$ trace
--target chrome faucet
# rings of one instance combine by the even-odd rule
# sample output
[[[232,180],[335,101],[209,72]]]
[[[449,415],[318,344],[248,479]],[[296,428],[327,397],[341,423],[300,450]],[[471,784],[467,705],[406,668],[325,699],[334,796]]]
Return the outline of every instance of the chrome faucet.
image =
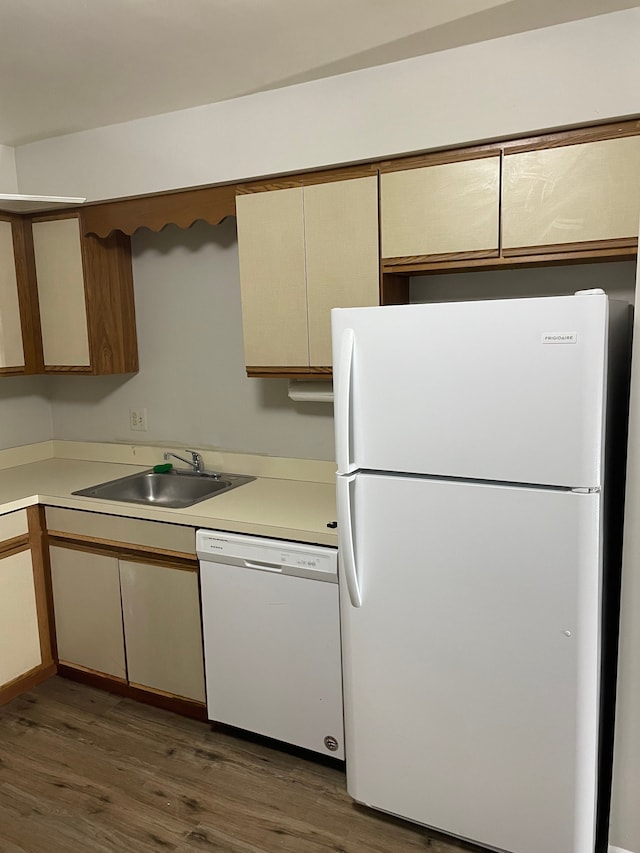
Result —
[[[185,450],[186,453],[190,453],[192,458],[191,461],[177,454],[169,452],[164,452],[164,459],[165,461],[172,457],[177,459],[192,467],[196,474],[204,473],[205,469],[203,459],[199,453],[191,450]]]

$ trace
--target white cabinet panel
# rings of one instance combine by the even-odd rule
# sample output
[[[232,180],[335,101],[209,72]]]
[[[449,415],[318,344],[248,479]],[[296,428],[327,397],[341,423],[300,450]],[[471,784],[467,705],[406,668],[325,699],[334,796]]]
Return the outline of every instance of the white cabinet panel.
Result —
[[[302,187],[237,196],[236,201],[245,357],[247,366],[271,366],[276,365],[299,366],[308,364],[307,316],[303,216],[303,192]]]
[[[378,216],[377,209],[377,178],[374,176],[304,187],[304,205],[309,341],[309,360],[311,366],[330,366],[332,362],[330,310],[335,307],[374,306],[379,304]]]
[[[32,223],[38,295],[40,307],[43,349],[45,365],[90,366],[90,358],[86,306],[79,224],[77,217]]]
[[[167,693],[203,702],[205,698],[203,657],[197,572],[138,562],[120,561],[122,600],[129,681],[134,685],[148,687]]]
[[[52,545],[50,552],[56,630],[59,660],[63,663],[75,664],[120,678],[126,678],[126,672],[118,566],[118,558]]]
[[[11,222],[0,221],[0,368],[7,367],[22,367],[25,363],[19,305]]]
[[[383,258],[469,252],[497,251],[499,226],[500,156],[436,165],[409,170],[385,173],[380,176],[382,251]]]
[[[3,685],[24,674],[42,663],[31,551],[26,550],[0,559],[0,685]]]
[[[640,208],[640,137],[636,136],[505,155],[503,170],[503,221],[502,244],[504,249],[637,237]]]

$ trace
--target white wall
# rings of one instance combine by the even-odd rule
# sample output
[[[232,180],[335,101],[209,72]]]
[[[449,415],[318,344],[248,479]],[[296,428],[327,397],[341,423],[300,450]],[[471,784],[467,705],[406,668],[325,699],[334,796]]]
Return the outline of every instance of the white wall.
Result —
[[[69,440],[146,442],[201,448],[220,448],[251,453],[330,460],[334,458],[332,404],[292,403],[287,396],[287,381],[247,379],[244,368],[237,247],[234,218],[214,227],[199,222],[186,232],[171,226],[157,235],[143,229],[133,236],[133,265],[140,363],[140,373],[133,377],[58,377],[51,379],[55,438]],[[136,432],[129,429],[129,407],[147,407],[148,432]]]
[[[44,377],[22,377],[2,376],[0,380],[0,449],[4,449],[53,439],[52,412],[48,397],[48,379]]]
[[[15,159],[15,149],[4,145],[0,145],[0,193],[18,193],[18,188],[17,175]]]
[[[85,196],[91,200],[141,194],[369,159],[578,124],[592,123],[638,113],[637,83],[640,78],[640,52],[637,48],[637,35],[640,30],[640,7],[625,11],[512,36],[242,98],[32,143],[15,149],[20,192]]]

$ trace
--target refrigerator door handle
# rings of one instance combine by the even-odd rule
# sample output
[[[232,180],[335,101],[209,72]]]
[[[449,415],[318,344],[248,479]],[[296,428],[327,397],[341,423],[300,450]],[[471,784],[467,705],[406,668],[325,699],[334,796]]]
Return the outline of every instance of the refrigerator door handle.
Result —
[[[341,476],[337,477],[337,502],[338,526],[340,542],[340,553],[342,565],[352,607],[361,607],[362,599],[357,570],[355,554],[353,530],[353,522],[350,487],[356,479],[355,475],[349,477]]]
[[[337,380],[337,391],[334,411],[336,427],[336,451],[338,472],[343,474],[348,473],[353,469],[350,458],[351,432],[350,412],[351,408],[351,383],[355,337],[353,329],[345,328],[342,335],[339,358],[336,374]]]

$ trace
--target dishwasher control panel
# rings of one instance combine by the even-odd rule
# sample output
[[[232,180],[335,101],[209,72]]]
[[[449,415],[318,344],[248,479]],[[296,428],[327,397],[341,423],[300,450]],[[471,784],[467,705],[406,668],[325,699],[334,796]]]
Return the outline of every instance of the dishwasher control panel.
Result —
[[[337,582],[337,550],[329,547],[311,545],[209,530],[198,530],[196,540],[196,547],[198,558],[203,561],[212,561],[258,569],[275,571],[334,582]]]

